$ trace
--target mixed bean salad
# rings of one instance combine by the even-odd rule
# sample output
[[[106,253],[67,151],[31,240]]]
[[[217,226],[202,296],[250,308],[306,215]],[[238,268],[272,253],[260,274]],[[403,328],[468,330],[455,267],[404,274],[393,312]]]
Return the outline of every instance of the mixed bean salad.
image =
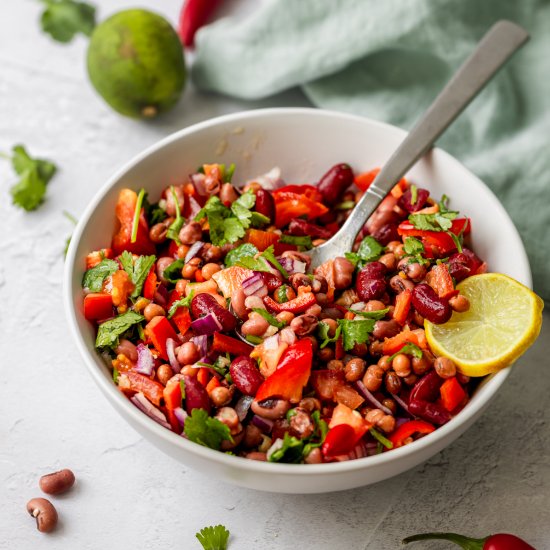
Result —
[[[203,165],[182,184],[166,186],[158,202],[151,202],[144,190],[121,189],[116,207],[118,229],[109,248],[91,252],[86,259],[83,306],[85,317],[97,327],[96,347],[112,369],[114,382],[133,404],[161,426],[200,445],[253,460],[309,464],[350,460],[377,454],[406,445],[444,425],[466,405],[476,383],[460,373],[451,359],[431,353],[423,329],[425,319],[437,324],[446,322],[454,311],[467,311],[469,302],[455,287],[463,278],[486,271],[486,264],[469,248],[470,220],[449,208],[447,196],[436,202],[426,190],[401,179],[365,225],[350,253],[329,260],[312,271],[307,251],[334,236],[378,171],[355,174],[347,163],[334,166],[314,185],[285,185],[278,168],[249,182],[231,183],[235,166]]]

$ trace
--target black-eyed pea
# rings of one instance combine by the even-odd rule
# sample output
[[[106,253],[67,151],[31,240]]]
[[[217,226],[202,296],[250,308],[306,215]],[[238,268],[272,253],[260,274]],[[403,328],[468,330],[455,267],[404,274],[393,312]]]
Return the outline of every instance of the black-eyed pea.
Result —
[[[174,372],[169,364],[163,364],[158,367],[156,373],[157,379],[162,385],[166,386],[167,383],[174,374]]]

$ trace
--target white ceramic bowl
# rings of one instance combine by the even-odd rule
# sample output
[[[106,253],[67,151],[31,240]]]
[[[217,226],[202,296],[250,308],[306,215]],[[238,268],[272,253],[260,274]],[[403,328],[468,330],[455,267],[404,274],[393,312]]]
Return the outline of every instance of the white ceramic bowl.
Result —
[[[323,110],[283,108],[251,111],[224,116],[186,128],[164,139],[135,158],[111,178],[94,198],[81,218],[73,236],[66,262],[64,295],[67,316],[75,341],[95,382],[116,410],[144,437],[160,449],[177,460],[204,473],[234,484],[261,490],[290,493],[311,493],[335,491],[367,485],[394,476],[423,462],[450,444],[478,419],[510,372],[506,369],[485,380],[464,409],[447,424],[428,436],[406,446],[387,453],[353,461],[316,465],[298,465],[263,463],[228,455],[199,446],[161,427],[141,412],[119,392],[112,382],[110,373],[94,349],[94,328],[83,317],[81,282],[87,253],[109,245],[115,226],[114,209],[119,189],[145,187],[153,201],[169,183],[182,180],[204,162],[236,163],[235,182],[242,182],[279,165],[286,182],[315,182],[333,163],[348,162],[357,173],[383,164],[405,136],[405,132],[397,128],[367,119]],[[532,281],[528,261],[518,233],[503,207],[483,183],[447,153],[435,148],[409,172],[409,178],[417,184],[430,189],[435,197],[445,194],[451,197],[451,206],[472,218],[474,247],[477,253],[487,261],[491,270],[505,273],[530,286]]]

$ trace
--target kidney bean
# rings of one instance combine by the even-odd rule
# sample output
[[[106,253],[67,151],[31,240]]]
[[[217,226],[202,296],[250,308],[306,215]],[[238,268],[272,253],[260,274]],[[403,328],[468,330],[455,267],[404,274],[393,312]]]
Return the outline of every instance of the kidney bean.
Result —
[[[390,242],[395,240],[399,238],[398,229],[398,222],[390,222],[380,226],[375,232],[371,234],[379,243],[385,246]]]
[[[432,423],[440,426],[448,422],[451,418],[450,413],[440,405],[437,403],[432,403],[418,399],[410,400],[408,406],[409,410],[412,414]]]
[[[412,296],[412,305],[424,318],[435,324],[441,324],[447,322],[450,318],[452,314],[452,308],[447,301],[439,297],[435,291],[427,283],[421,283],[414,288]]]
[[[362,301],[367,301],[381,297],[386,292],[386,282],[382,279],[371,279],[364,276],[360,272],[357,278],[356,285],[356,290],[359,297]]]
[[[374,327],[372,335],[377,340],[381,340],[392,337],[396,335],[400,332],[402,328],[398,322],[393,319],[388,321],[382,320],[376,321]]]
[[[334,285],[337,290],[341,290],[350,286],[352,281],[354,271],[354,267],[352,263],[347,259],[343,257],[338,257],[334,259],[333,267],[334,271]]]
[[[243,355],[234,359],[230,366],[230,374],[235,385],[240,392],[246,395],[254,396],[257,392],[264,379],[258,369],[254,360],[249,357]]]
[[[284,399],[270,398],[260,401],[253,401],[251,408],[254,413],[261,417],[273,420],[276,420],[282,418],[290,408],[290,402]]]
[[[159,316],[165,316],[166,313],[163,307],[157,304],[153,303],[149,303],[143,310],[143,315],[147,321],[151,321],[154,317]],[[136,359],[137,361],[137,356]]]
[[[334,235],[335,231],[310,222],[300,218],[296,218],[291,221],[287,233],[294,236],[310,236],[313,238],[319,238],[328,239]]]
[[[417,188],[416,195],[416,201],[412,204],[412,192],[410,186],[398,200],[398,205],[405,210],[410,213],[416,212],[422,209],[425,205],[429,196],[429,191],[425,189],[421,188]]]
[[[75,484],[75,477],[73,472],[69,469],[64,469],[54,473],[48,474],[41,477],[39,481],[39,487],[45,494],[55,495],[63,493],[69,490]]]
[[[432,370],[421,378],[413,387],[410,394],[410,400],[420,400],[430,402],[435,401],[439,396],[439,392],[440,388],[443,383],[443,379],[439,376],[435,370]]]
[[[185,398],[186,410],[188,414],[191,414],[192,410],[196,408],[204,409],[210,414],[211,406],[210,399],[203,385],[194,377],[188,375],[184,375],[185,391]]]
[[[269,190],[263,189],[259,189],[256,194],[255,211],[269,218],[270,222],[273,222],[275,218],[275,202],[272,195]]]
[[[56,510],[52,503],[46,499],[42,498],[32,498],[27,504],[27,512],[36,519],[37,529],[41,532],[51,532],[56,526],[58,519],[58,515]]]
[[[224,331],[229,331],[234,330],[237,324],[237,319],[233,314],[219,305],[217,301],[212,295],[205,293],[195,295],[191,302],[191,312],[194,318],[196,319],[205,315],[211,312],[214,314],[222,326]]]
[[[342,163],[334,166],[325,174],[322,177],[319,182],[317,187],[323,198],[323,202],[329,206],[337,203],[341,196],[354,181],[354,177],[353,172],[348,164]]]

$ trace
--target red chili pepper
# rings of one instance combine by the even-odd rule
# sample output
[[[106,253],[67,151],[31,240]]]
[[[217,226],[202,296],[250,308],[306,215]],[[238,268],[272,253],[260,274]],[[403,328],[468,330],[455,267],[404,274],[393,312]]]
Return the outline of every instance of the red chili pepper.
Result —
[[[403,540],[403,544],[423,540],[447,540],[456,544],[465,550],[536,550],[534,547],[518,537],[514,535],[504,533],[492,535],[488,537],[480,539],[476,539],[453,533],[425,533],[408,537]]]
[[[261,252],[270,246],[276,244],[279,240],[280,236],[275,233],[265,231],[256,229],[250,229],[246,231],[245,241],[253,245]]]
[[[151,269],[144,283],[143,290],[143,295],[147,300],[152,300],[159,284],[159,282],[156,273],[156,263]]]
[[[400,325],[404,325],[407,319],[410,310],[412,298],[412,292],[410,289],[406,289],[400,293],[396,297],[395,307],[394,310],[393,317]]]
[[[229,353],[237,356],[242,355],[249,356],[253,349],[253,346],[249,345],[242,341],[217,332],[214,334],[212,347],[213,351],[221,353]]]
[[[166,317],[156,316],[145,326],[145,333],[150,339],[156,349],[164,360],[168,362],[168,356],[166,348],[166,342],[169,337],[177,341],[177,334]]]
[[[455,409],[464,401],[467,396],[467,394],[455,377],[451,377],[445,381],[440,388],[440,392],[442,403],[447,411],[451,412]]]
[[[423,434],[427,434],[433,432],[436,428],[431,424],[421,420],[412,420],[402,424],[388,437],[393,444],[393,448],[397,448],[403,446],[405,440],[416,433]]]
[[[428,273],[426,279],[427,284],[431,286],[436,292],[440,298],[447,299],[458,294],[460,292],[455,289],[453,281],[448,268],[445,264],[439,264],[432,267],[432,268]]]
[[[84,297],[84,315],[87,320],[100,320],[112,317],[113,313],[113,304],[111,295],[103,293],[90,293]]]
[[[179,34],[183,44],[187,47],[192,47],[194,44],[194,37],[199,28],[203,27],[220,4],[222,0],[185,0],[180,13],[179,24]]]
[[[329,211],[328,207],[320,202],[312,200],[305,195],[287,192],[286,195],[294,197],[277,203],[276,201],[276,216],[275,225],[279,228],[286,226],[294,219],[305,215],[307,219],[313,219],[323,215]]]
[[[283,303],[278,303],[268,296],[264,297],[264,302],[267,308],[271,312],[279,313],[284,311],[288,311],[294,313],[301,313],[303,312],[316,303],[316,296],[311,292],[305,292],[296,298]]]
[[[255,400],[260,401],[273,397],[279,397],[295,403],[299,402],[302,396],[302,391],[309,379],[312,365],[313,351],[311,340],[306,338],[299,341],[287,348],[282,357],[274,373],[269,376],[262,384],[256,393]]]
[[[132,371],[127,371],[119,375],[118,387],[123,391],[140,392],[144,394],[146,398],[154,404],[158,406],[160,405],[163,398],[163,393],[164,387],[158,382],[152,380],[146,376]]]

